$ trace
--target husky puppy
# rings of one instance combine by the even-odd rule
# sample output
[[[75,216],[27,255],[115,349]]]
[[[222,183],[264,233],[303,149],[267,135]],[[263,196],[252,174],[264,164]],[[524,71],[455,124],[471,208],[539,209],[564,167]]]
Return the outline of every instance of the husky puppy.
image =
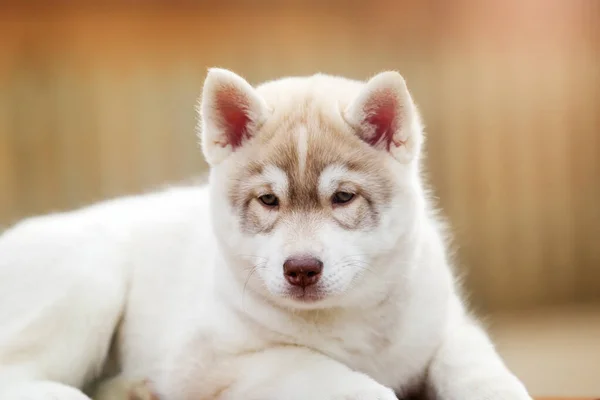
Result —
[[[98,387],[97,399],[228,400],[391,400],[420,391],[441,400],[530,400],[527,390],[502,362],[487,336],[464,306],[450,266],[443,231],[430,205],[420,172],[423,131],[419,114],[402,77],[397,72],[383,72],[364,82],[326,75],[285,78],[254,87],[238,75],[223,69],[210,69],[201,97],[199,130],[204,154],[211,167],[209,185],[171,188],[164,191],[102,202],[79,210],[25,219],[0,236],[0,398],[8,400],[88,400],[81,389],[99,377],[109,359],[118,363],[120,374]]]

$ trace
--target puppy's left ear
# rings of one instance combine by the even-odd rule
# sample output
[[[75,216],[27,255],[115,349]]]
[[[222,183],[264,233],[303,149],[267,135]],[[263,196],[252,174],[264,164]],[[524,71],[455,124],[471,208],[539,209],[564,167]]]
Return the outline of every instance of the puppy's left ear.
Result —
[[[376,75],[367,82],[359,94],[344,112],[344,118],[356,131],[357,135],[367,143],[376,148],[388,152],[399,161],[407,163],[415,159],[419,154],[423,138],[420,116],[406,86],[404,79],[398,72],[388,71]]]

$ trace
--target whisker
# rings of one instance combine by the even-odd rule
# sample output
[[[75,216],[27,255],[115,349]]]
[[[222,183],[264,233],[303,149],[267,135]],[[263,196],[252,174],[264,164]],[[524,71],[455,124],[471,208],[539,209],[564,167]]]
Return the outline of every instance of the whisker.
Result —
[[[260,256],[256,255],[248,254],[237,253],[236,255],[240,257],[247,258],[252,258],[266,260],[268,259],[265,257]]]
[[[244,306],[244,302],[247,286],[252,276],[258,269],[267,267],[266,266],[266,262],[262,263],[260,263],[256,264],[251,267],[244,284],[243,289],[241,302],[242,304],[242,309]]]
[[[354,267],[358,268],[359,272],[368,272],[372,274],[377,277],[379,277],[377,273],[371,269],[371,267],[367,264],[351,263],[349,263],[344,266],[349,267]]]

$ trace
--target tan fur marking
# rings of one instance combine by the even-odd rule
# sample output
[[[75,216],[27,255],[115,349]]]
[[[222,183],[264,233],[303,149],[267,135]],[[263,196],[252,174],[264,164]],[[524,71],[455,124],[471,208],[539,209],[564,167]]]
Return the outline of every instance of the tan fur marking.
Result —
[[[325,117],[320,109],[309,100],[303,100],[295,111],[284,116],[274,117],[275,123],[266,122],[257,135],[257,139],[237,154],[236,164],[240,165],[230,186],[230,199],[232,206],[238,210],[243,230],[252,234],[271,232],[278,222],[290,219],[291,213],[304,215],[321,214],[333,220],[346,229],[370,229],[377,225],[379,214],[378,209],[387,205],[392,198],[392,176],[384,166],[385,154],[364,143],[340,117],[340,121],[332,121],[330,116]],[[331,198],[325,198],[319,191],[319,180],[324,169],[331,165],[338,165],[366,177],[361,185],[354,183],[355,191],[359,196],[349,205],[334,210],[331,204]],[[268,165],[278,167],[286,174],[288,181],[288,191],[281,200],[278,211],[267,210],[255,200],[256,189],[246,187],[252,176],[260,175]],[[305,155],[299,144],[304,138],[306,147]],[[305,127],[305,133],[300,132]]]

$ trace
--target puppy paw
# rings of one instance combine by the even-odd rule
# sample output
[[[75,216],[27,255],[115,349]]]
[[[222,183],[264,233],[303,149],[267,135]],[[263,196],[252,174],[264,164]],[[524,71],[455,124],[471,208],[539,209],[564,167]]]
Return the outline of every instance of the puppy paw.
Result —
[[[158,396],[153,392],[149,381],[145,380],[144,381],[138,382],[134,384],[129,388],[128,393],[128,400],[159,400]]]
[[[25,382],[9,387],[4,387],[0,388],[0,399],[5,400],[46,400],[50,399],[63,400],[90,400],[89,398],[76,388],[70,387],[56,382],[42,381],[36,381],[32,382]]]
[[[380,384],[365,374],[355,373],[348,377],[348,379],[338,380],[333,384],[323,388],[321,393],[315,392],[312,396],[306,398],[315,398],[331,400],[398,400],[393,390]]]
[[[373,387],[350,390],[342,390],[338,393],[333,394],[330,398],[330,400],[397,400],[395,393],[390,389],[381,385],[373,385]]]
[[[153,392],[150,382],[147,380],[129,380],[119,377],[104,382],[98,387],[93,396],[93,400],[160,400],[158,396]]]

